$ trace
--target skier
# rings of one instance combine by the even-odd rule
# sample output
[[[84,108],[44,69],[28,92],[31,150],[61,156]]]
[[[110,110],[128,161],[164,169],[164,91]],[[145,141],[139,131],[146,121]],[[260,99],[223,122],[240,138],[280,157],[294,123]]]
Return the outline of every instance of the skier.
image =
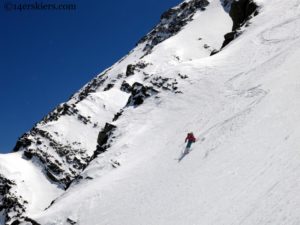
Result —
[[[185,144],[187,141],[186,150],[188,153],[190,149],[192,144],[193,143],[197,140],[196,139],[191,131],[189,134],[188,132],[186,139],[185,140]]]

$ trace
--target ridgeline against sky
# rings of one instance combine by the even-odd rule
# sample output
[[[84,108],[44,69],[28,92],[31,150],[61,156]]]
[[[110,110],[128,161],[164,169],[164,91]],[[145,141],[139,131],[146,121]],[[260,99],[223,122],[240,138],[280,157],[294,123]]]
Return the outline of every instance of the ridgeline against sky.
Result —
[[[118,60],[131,50],[141,37],[145,35],[159,20],[161,13],[169,8],[178,4],[181,0],[170,0],[166,1],[154,0],[142,2],[137,0],[123,1],[93,1],[88,2],[82,1],[76,1],[76,10],[22,10],[24,11],[6,9],[1,5],[0,21],[1,25],[0,48],[0,58],[1,62],[0,73],[0,96],[1,100],[0,135],[0,152],[8,152],[12,150],[18,137],[28,130],[61,102],[65,101],[76,91],[95,76]]]

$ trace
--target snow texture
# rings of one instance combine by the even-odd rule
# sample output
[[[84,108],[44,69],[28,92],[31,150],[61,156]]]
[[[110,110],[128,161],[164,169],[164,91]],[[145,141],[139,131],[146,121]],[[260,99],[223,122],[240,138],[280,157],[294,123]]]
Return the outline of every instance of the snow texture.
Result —
[[[231,31],[232,21],[219,0],[211,0],[204,11],[197,11],[191,20],[175,35],[153,47],[150,54],[144,55],[145,43],[141,43],[126,56],[85,86],[69,100],[68,105],[75,104],[79,114],[92,121],[85,124],[72,115],[62,115],[57,120],[38,124],[39,128],[53,134],[60,143],[69,144],[76,141],[90,158],[96,149],[98,133],[108,121],[117,127],[109,139],[109,149],[88,162],[86,168],[75,170],[78,175],[65,191],[58,183],[51,181],[44,174],[43,166],[23,156],[22,151],[0,156],[0,173],[16,182],[16,192],[28,201],[26,215],[43,225],[184,225],[300,225],[300,219],[300,100],[300,63],[300,0],[255,0],[260,7],[259,15],[251,19],[250,24],[241,28],[242,34],[217,54],[209,56],[213,49],[219,49],[222,45],[224,34]],[[144,98],[141,105],[127,104],[129,98],[142,93],[132,93],[132,85],[140,83],[139,90],[153,88],[157,93]],[[188,154],[183,155],[185,134],[192,131],[197,139]],[[72,169],[55,151],[46,145],[56,159],[60,160],[64,171]],[[114,114],[121,112],[117,119],[113,120]],[[44,211],[54,198],[54,203]]]

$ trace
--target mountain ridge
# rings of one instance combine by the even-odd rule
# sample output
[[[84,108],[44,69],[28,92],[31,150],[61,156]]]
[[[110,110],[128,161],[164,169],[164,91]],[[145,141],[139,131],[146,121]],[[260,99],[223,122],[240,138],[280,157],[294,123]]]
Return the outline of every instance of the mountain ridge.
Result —
[[[290,81],[278,75],[288,66],[295,68],[296,49],[294,57],[290,48],[298,43],[296,15],[291,6],[298,1],[285,6],[276,0],[271,3],[260,2],[262,12],[250,27],[248,21],[258,11],[249,9],[250,15],[244,14],[238,27],[223,21],[230,15],[224,13],[219,1],[211,1],[206,10],[200,8],[179,32],[154,46],[145,56],[145,43],[137,46],[131,53],[98,76],[85,86],[66,103],[61,105],[22,140],[14,154],[19,155],[24,150],[24,157],[32,159],[47,176],[51,187],[58,186],[52,192],[54,201],[41,203],[47,210],[34,212],[35,208],[12,217],[6,224],[19,223],[29,220],[28,215],[40,224],[101,224],[99,219],[108,224],[117,224],[123,221],[128,224],[143,224],[146,218],[154,224],[192,224],[199,219],[196,215],[197,209],[203,213],[203,224],[265,224],[265,217],[243,203],[238,208],[227,199],[237,204],[242,198],[252,206],[256,205],[272,220],[272,211],[268,211],[258,199],[261,195],[265,203],[273,207],[277,203],[270,194],[275,190],[281,198],[280,205],[286,204],[285,200],[292,201],[290,195],[284,198],[280,174],[273,173],[281,163],[281,157],[288,162],[282,174],[292,173],[295,179],[298,173],[296,157],[291,159],[295,152],[284,153],[275,148],[276,155],[270,150],[275,147],[270,140],[275,137],[281,140],[284,132],[284,142],[277,141],[286,151],[291,146],[296,146],[296,135],[285,134],[284,129],[268,134],[267,130],[273,127],[273,114],[281,118],[282,124],[287,124],[291,131],[295,129],[288,119],[282,118],[281,113],[294,117],[291,107],[281,101],[275,103],[280,87],[291,87],[291,95],[297,94],[290,82],[296,80],[294,70],[290,70]],[[184,147],[180,140],[182,129],[186,132],[192,130],[198,134],[195,149],[178,164],[174,151],[178,151]],[[285,7],[292,14],[283,16],[273,23],[269,20],[272,10],[278,12],[274,5]],[[286,205],[273,224],[279,224],[285,213],[292,212],[289,225],[297,221],[296,211]],[[1,178],[3,195],[7,195],[15,188],[12,181]],[[185,216],[181,218],[173,214],[178,210],[169,204],[173,198],[179,198],[178,207]],[[234,31],[235,41],[225,47],[223,35]],[[190,205],[198,188],[205,194]],[[206,19],[218,15],[217,21],[212,21],[209,34]],[[85,204],[87,210],[81,212],[78,204]],[[271,164],[264,168],[264,158],[268,158]],[[215,49],[223,49],[216,55],[209,57]],[[217,211],[229,213],[235,219],[231,219]],[[263,183],[264,174],[268,174],[271,178]],[[185,187],[191,192],[178,195]],[[293,191],[294,180],[286,187]],[[147,210],[151,218],[143,216],[143,210]],[[254,216],[243,218],[252,210]],[[251,196],[247,197],[242,190],[248,190]],[[28,192],[24,191],[24,197],[30,199]],[[28,205],[34,205],[34,195]],[[269,77],[272,71],[276,79]],[[255,134],[255,126],[261,128]],[[283,111],[284,106],[292,111]],[[150,190],[146,187],[157,184]],[[214,175],[210,179],[206,174]],[[212,212],[207,211],[208,204]],[[263,121],[266,126],[259,126]],[[44,193],[39,193],[42,200]],[[185,213],[184,206],[189,209]],[[140,209],[134,206],[140,204]],[[191,3],[199,1],[185,1]]]
[[[66,102],[61,104],[47,115],[28,132],[21,136],[17,142],[13,150],[14,154],[22,153],[22,158],[30,160],[36,165],[38,170],[45,174],[49,182],[58,186],[58,197],[62,190],[67,189],[72,183],[82,179],[81,173],[90,163],[94,158],[105,151],[107,147],[96,146],[97,135],[106,124],[117,120],[122,114],[126,107],[140,105],[145,99],[158,93],[162,90],[181,94],[178,89],[176,79],[172,79],[148,74],[144,71],[149,64],[143,61],[143,57],[150,54],[153,48],[165,40],[175,35],[190,21],[197,10],[203,11],[208,4],[207,0],[192,0],[184,2],[162,14],[161,19],[158,25],[138,42],[136,48],[112,66],[101,73],[77,92]],[[22,214],[26,214],[26,204],[21,196],[16,197],[15,189],[20,185],[1,177],[2,187],[3,191],[1,196],[5,196],[1,204],[2,213],[6,224],[13,224],[16,217],[15,223],[19,223],[23,220],[29,220]],[[101,102],[107,97],[96,95],[98,91],[108,92],[123,78],[120,88],[123,93],[123,98],[117,105],[107,110],[106,105]],[[55,124],[59,123],[62,120],[69,124],[67,118],[71,119],[73,125],[67,129],[78,126],[87,131],[91,137],[84,141],[90,144],[84,144],[80,141],[81,131],[73,132],[72,135],[77,136],[71,138],[64,135],[66,125],[61,122],[64,127],[57,129]],[[95,111],[104,110],[104,120],[97,121],[93,120],[95,112],[92,109],[88,114],[82,106],[78,108],[78,104],[84,102],[89,97],[88,101],[96,101],[96,104],[102,105],[102,109],[98,109]],[[144,81],[128,83],[124,80],[129,78],[135,74],[141,72],[145,75]],[[133,61],[129,58],[130,64],[125,64],[121,71],[116,74],[112,71],[115,66],[124,62],[130,55],[134,55]],[[53,201],[44,204],[46,209],[53,204]],[[112,167],[118,166],[118,162],[111,162]],[[146,80],[153,88],[143,84]],[[113,105],[115,104],[108,99],[109,104]],[[140,56],[135,56],[136,51]],[[91,136],[90,129],[92,129],[93,133]],[[107,145],[107,141],[101,145]],[[10,184],[9,188],[5,185]]]

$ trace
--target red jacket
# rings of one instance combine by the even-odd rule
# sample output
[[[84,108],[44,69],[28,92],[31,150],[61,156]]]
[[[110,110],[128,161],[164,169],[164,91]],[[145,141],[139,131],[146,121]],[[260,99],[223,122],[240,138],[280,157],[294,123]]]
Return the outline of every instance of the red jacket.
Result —
[[[185,142],[188,141],[195,142],[196,140],[196,139],[192,133],[188,133],[187,138],[186,136]]]

